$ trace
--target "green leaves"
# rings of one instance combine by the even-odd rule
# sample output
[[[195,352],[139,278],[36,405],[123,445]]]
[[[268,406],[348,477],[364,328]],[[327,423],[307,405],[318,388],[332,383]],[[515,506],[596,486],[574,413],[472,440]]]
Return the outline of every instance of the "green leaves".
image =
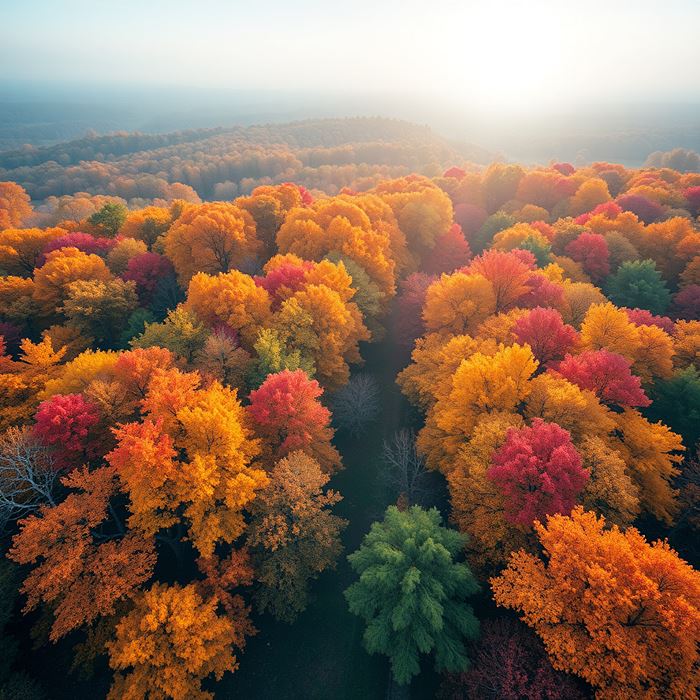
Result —
[[[363,618],[367,624],[364,636],[365,647],[369,653],[382,653],[389,657],[394,677],[398,683],[405,684],[420,671],[420,655],[434,652],[437,670],[464,671],[469,663],[465,652],[464,639],[478,636],[478,622],[464,599],[478,590],[478,585],[468,566],[455,560],[460,554],[464,544],[464,535],[443,526],[438,509],[425,510],[415,505],[404,512],[392,505],[387,510],[383,521],[373,523],[360,549],[348,557],[352,567],[360,578],[344,592],[351,612]]]

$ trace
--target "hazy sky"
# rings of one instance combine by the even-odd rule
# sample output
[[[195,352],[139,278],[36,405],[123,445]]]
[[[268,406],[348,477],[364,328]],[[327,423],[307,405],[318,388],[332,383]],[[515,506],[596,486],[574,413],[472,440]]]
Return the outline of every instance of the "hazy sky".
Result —
[[[700,101],[700,0],[541,0],[505,1],[389,0],[330,2],[315,0],[201,0],[189,3],[183,0],[0,0],[0,79],[75,81],[79,83],[157,84],[266,89],[306,89],[355,93],[367,91],[449,99],[454,104],[529,112],[559,102],[592,104],[600,101],[659,100]]]

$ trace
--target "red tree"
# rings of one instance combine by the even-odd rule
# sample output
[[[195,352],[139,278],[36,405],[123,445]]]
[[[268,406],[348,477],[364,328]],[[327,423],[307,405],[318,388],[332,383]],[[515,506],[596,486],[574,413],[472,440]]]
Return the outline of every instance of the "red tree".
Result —
[[[90,429],[98,423],[100,416],[98,407],[80,394],[57,394],[39,405],[35,418],[34,432],[43,444],[56,448],[56,463],[59,468],[69,469],[80,466],[85,460],[94,456],[94,446],[89,439]]]
[[[529,344],[535,356],[543,365],[563,358],[568,351],[572,348],[577,338],[577,333],[573,327],[564,323],[559,312],[550,308],[536,307],[524,316],[517,319],[513,331],[520,344]]]
[[[599,281],[608,276],[610,272],[608,243],[603,236],[599,234],[590,233],[586,231],[581,234],[566,246],[565,251],[567,255],[582,265],[586,273],[595,281]]]
[[[664,208],[658,203],[642,195],[636,194],[626,194],[618,197],[616,201],[623,211],[630,211],[646,224],[652,223],[662,217],[664,213]]]
[[[612,201],[611,201],[598,204],[592,211],[584,213],[574,219],[575,223],[579,225],[584,225],[593,217],[602,214],[607,218],[611,219],[615,219],[618,215],[622,213],[622,209],[619,205]]]
[[[425,326],[422,316],[422,312],[428,287],[437,279],[430,275],[420,272],[412,274],[400,283],[399,290],[396,300],[394,328],[394,335],[398,344],[405,348],[412,348],[416,339],[424,334]]]
[[[673,299],[675,308],[678,316],[686,320],[700,320],[700,285],[688,285],[676,294]]]
[[[162,255],[151,252],[146,252],[135,256],[129,259],[126,269],[122,275],[123,280],[135,282],[138,295],[142,303],[148,304],[151,300],[160,280],[166,276],[175,274],[174,268],[169,259]]]
[[[427,254],[424,264],[424,271],[429,274],[436,275],[451,272],[467,264],[471,258],[471,250],[459,224],[454,224],[449,230],[437,238],[434,248]]]
[[[630,309],[626,308],[625,310],[630,321],[638,326],[646,325],[647,326],[656,326],[660,328],[670,335],[674,335],[675,325],[672,319],[666,316],[660,316],[652,314],[649,310],[636,308]]]
[[[557,372],[581,388],[594,391],[602,402],[624,406],[649,406],[651,402],[641,387],[641,378],[631,373],[631,362],[621,355],[603,349],[593,351],[586,351],[578,355],[568,355],[556,368]]]
[[[53,239],[47,243],[42,252],[42,256],[38,261],[37,266],[41,266],[45,261],[47,255],[52,251],[67,247],[74,247],[86,253],[100,255],[104,257],[115,245],[117,241],[114,239],[96,237],[90,234],[82,232],[71,232]]]
[[[691,213],[700,214],[700,186],[694,186],[684,190],[683,194],[688,204],[688,208],[693,212]]]
[[[340,466],[340,456],[330,443],[333,433],[330,424],[331,412],[318,401],[323,391],[317,381],[310,379],[304,371],[300,369],[293,371],[287,370],[269,375],[260,388],[251,392],[248,409],[257,433],[264,439],[264,447],[272,463],[296,450],[305,452],[316,459],[326,471],[332,471]]]
[[[576,498],[590,477],[583,467],[581,457],[572,444],[569,432],[554,423],[548,423],[536,418],[530,427],[509,429],[505,442],[492,456],[492,465],[486,474],[501,490],[504,497],[506,518],[515,524],[530,527],[535,520],[543,520],[545,516],[557,513],[568,514],[576,503]]]
[[[486,620],[483,625],[480,639],[473,647],[470,657],[472,664],[470,669],[464,673],[448,675],[442,685],[440,696],[444,700],[580,700],[586,697],[579,687],[578,681],[570,675],[555,671],[539,638],[524,625],[510,619]]]

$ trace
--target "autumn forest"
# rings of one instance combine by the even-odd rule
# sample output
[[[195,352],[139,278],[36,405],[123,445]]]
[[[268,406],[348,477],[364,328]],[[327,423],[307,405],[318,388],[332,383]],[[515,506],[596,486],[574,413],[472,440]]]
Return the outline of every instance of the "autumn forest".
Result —
[[[353,0],[238,0],[0,1],[0,700],[700,700],[700,41],[700,4],[694,0]]]
[[[700,579],[697,540],[700,523],[700,178],[691,152],[664,153],[637,170],[606,162],[521,166],[439,138],[426,128],[383,119],[337,120],[152,135],[123,133],[0,153],[0,581],[0,698],[370,698],[689,699],[700,682]]]

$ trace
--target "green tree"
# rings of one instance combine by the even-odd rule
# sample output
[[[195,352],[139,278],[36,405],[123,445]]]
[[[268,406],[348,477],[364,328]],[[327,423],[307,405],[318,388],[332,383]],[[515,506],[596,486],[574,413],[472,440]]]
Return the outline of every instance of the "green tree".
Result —
[[[684,444],[690,449],[694,448],[700,439],[700,374],[693,364],[684,369],[676,371],[672,377],[666,380],[660,379],[655,382],[651,395],[652,404],[647,410],[648,415],[655,421],[661,420],[682,436]]]
[[[303,355],[300,350],[291,348],[278,331],[274,329],[261,329],[254,345],[256,356],[246,379],[248,386],[252,389],[257,389],[265,380],[269,374],[275,374],[284,370],[294,371],[301,368],[312,379],[315,373],[315,367],[312,359]]]
[[[181,306],[169,312],[165,320],[161,323],[146,323],[144,332],[131,341],[131,347],[136,348],[145,348],[155,346],[166,348],[189,363],[193,361],[196,355],[203,349],[210,332],[199,320],[195,315],[185,310]]]
[[[383,521],[373,523],[360,548],[348,557],[352,567],[360,578],[344,592],[351,612],[365,619],[364,645],[369,653],[382,653],[389,656],[394,677],[399,684],[407,684],[419,671],[419,655],[434,652],[436,669],[452,672],[465,671],[469,665],[463,638],[473,639],[478,636],[479,624],[471,608],[463,599],[479,590],[478,585],[468,565],[455,560],[464,547],[464,536],[456,531],[443,527],[438,509],[425,510],[416,505],[404,512],[391,505],[387,510]]]
[[[671,300],[671,295],[660,273],[652,260],[638,260],[623,262],[618,271],[607,280],[607,293],[609,297],[616,305],[625,307],[646,309],[657,315],[664,314]]]
[[[114,237],[126,219],[128,212],[127,208],[123,204],[111,202],[106,204],[99,210],[90,216],[88,220],[89,224],[96,228],[99,233],[112,237]]]

